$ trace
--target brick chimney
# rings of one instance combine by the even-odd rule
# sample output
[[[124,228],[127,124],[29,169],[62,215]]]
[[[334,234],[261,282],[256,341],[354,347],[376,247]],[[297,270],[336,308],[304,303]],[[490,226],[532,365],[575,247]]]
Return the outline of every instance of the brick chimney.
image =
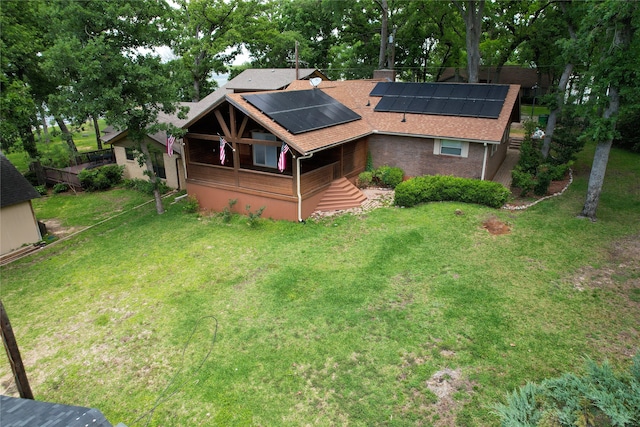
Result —
[[[382,69],[378,70],[374,70],[373,74],[373,78],[376,79],[386,79],[389,81],[394,82],[396,79],[396,74],[395,70],[385,69]]]

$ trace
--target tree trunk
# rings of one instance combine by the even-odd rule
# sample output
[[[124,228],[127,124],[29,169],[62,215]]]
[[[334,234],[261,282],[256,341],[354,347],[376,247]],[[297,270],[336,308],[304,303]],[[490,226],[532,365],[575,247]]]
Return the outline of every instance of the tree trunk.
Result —
[[[24,149],[30,157],[32,159],[37,159],[39,156],[34,135],[31,126],[26,126],[20,127],[19,132]]]
[[[46,119],[46,113],[42,104],[39,106],[39,110],[41,121],[44,136],[44,140],[45,144],[50,142],[50,137],[48,131],[48,125]]]
[[[98,120],[96,115],[93,115],[92,117],[96,138],[97,148],[98,150],[102,150],[103,148],[100,136],[100,130]]]
[[[567,63],[559,81],[556,96],[556,107],[550,111],[547,124],[545,131],[545,136],[542,147],[541,152],[544,159],[548,157],[550,150],[552,137],[554,132],[558,116],[562,109],[564,102],[564,96],[568,82],[573,70],[573,64]]]
[[[596,218],[596,212],[604,180],[607,165],[610,151],[612,144],[612,138],[607,138],[607,140],[598,142],[597,144],[589,180],[586,198],[584,206],[580,216],[588,218],[595,222]],[[619,95],[616,87],[610,87],[609,92],[609,105],[603,114],[603,118],[607,119],[616,114],[619,108]]]
[[[378,69],[381,69],[385,66],[387,54],[388,36],[388,4],[387,0],[380,0],[378,3],[382,10],[381,25],[381,35],[379,57]]]
[[[63,119],[56,115],[55,119],[61,131],[63,140],[66,142],[69,148],[74,155],[78,151],[73,140],[73,137],[71,133],[68,129]]]
[[[164,209],[160,193],[158,189],[158,179],[153,169],[153,165],[148,147],[146,142],[142,141],[140,144],[141,151],[144,156],[144,161],[146,168],[146,174],[148,175],[153,187],[153,191],[157,214],[164,214]]]
[[[456,3],[462,14],[466,27],[466,41],[468,73],[468,83],[479,83],[480,52],[479,47],[482,30],[482,19],[485,0],[465,0],[466,7],[462,8],[460,1]]]

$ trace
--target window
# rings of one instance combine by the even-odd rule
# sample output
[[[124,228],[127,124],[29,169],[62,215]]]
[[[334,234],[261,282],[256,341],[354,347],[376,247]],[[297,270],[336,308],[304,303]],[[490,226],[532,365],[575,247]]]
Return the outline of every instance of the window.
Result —
[[[166,179],[166,172],[164,164],[164,158],[162,153],[150,153],[151,158],[154,172],[158,178]]]
[[[254,165],[275,168],[277,167],[277,147],[264,145],[254,144],[253,147],[253,157]]]
[[[498,148],[499,145],[497,144],[492,144],[491,147],[491,156],[492,156],[497,152]]]
[[[134,160],[135,158],[135,153],[133,148],[129,147],[125,147],[125,152],[127,161],[128,160]]]
[[[468,142],[441,139],[443,140],[436,140],[434,144],[434,154],[439,155],[445,155],[461,157],[468,157],[468,152],[469,146]]]
[[[254,165],[272,168],[276,168],[277,166],[278,147],[276,146],[257,144],[253,144],[253,161]],[[252,132],[252,139],[276,141],[276,136],[268,133]]]

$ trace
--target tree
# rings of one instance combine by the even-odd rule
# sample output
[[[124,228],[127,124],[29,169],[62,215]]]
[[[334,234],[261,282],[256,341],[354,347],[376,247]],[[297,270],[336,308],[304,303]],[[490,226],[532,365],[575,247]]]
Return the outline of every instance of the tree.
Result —
[[[636,71],[640,66],[640,42],[635,35],[640,24],[640,5],[635,2],[620,2],[613,0],[600,2],[591,2],[591,6],[584,20],[579,38],[585,51],[590,51],[598,58],[593,61],[588,74],[594,107],[601,112],[601,117],[590,122],[588,134],[597,144],[591,170],[585,203],[580,216],[595,220],[612,142],[615,135],[617,114],[621,104],[639,104],[640,78]]]
[[[68,117],[84,119],[88,116],[104,115],[108,123],[119,129],[126,129],[130,138],[135,144],[153,187],[158,214],[164,212],[158,186],[158,180],[154,173],[145,136],[162,128],[157,122],[158,112],[175,113],[176,90],[165,66],[158,55],[153,53],[153,48],[169,43],[173,9],[165,1],[147,0],[81,1],[57,0],[49,3],[52,28],[56,30],[53,45],[42,54],[47,69],[63,84],[51,98]]]
[[[479,83],[480,49],[480,41],[482,34],[482,24],[485,2],[484,0],[455,0],[454,3],[458,9],[464,20],[466,27],[466,42],[467,56],[468,78],[469,83]]]
[[[0,102],[0,139],[3,149],[9,149],[21,141],[24,149],[32,159],[37,159],[38,155],[33,129],[37,124],[37,104],[34,100],[34,88],[33,83],[39,79],[39,66],[38,56],[45,44],[44,30],[42,25],[41,14],[42,2],[24,2],[12,0],[3,1],[0,10],[0,53],[0,67],[2,72],[0,78],[0,89],[1,95]]]

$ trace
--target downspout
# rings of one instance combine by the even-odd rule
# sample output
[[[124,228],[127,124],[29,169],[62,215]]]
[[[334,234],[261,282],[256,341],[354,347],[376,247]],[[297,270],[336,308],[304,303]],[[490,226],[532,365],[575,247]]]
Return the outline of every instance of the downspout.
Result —
[[[184,142],[184,138],[181,143],[182,151],[181,155],[185,177],[185,183],[187,179],[186,157],[186,154],[185,149],[186,145]]]
[[[177,158],[176,157],[175,162],[176,176],[177,184],[177,188],[180,189],[181,189],[180,183],[179,172],[179,159]]]
[[[484,146],[484,152],[482,168],[481,176],[481,180],[484,181],[485,177],[486,166],[488,149],[488,145],[485,141]]]
[[[308,159],[312,157],[314,153],[304,156],[300,157],[296,157],[297,166],[296,171],[297,194],[298,200],[298,222],[305,222],[302,218],[302,196],[300,188],[300,176],[301,178],[300,169],[300,161],[304,159]]]

